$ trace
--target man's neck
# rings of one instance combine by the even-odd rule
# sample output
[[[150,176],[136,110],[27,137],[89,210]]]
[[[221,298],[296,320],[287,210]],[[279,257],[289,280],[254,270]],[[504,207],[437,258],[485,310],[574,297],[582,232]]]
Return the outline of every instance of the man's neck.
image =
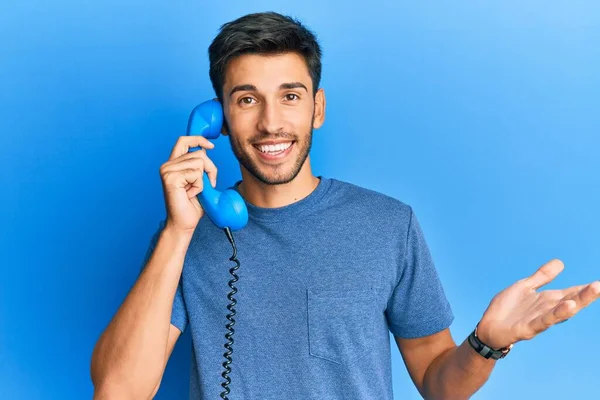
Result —
[[[297,175],[292,181],[285,184],[275,185],[271,185],[263,183],[242,167],[242,181],[238,187],[239,192],[243,196],[245,200],[256,206],[264,208],[273,208],[282,207],[296,202],[306,197],[314,191],[321,180],[312,174],[308,160]]]

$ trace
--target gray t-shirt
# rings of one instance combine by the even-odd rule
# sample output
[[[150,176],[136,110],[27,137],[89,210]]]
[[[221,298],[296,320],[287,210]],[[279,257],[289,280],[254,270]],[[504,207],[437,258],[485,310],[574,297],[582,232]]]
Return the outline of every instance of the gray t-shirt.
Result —
[[[229,398],[233,400],[269,400],[294,399],[311,400],[340,399],[382,400],[393,399],[392,390],[390,332],[398,337],[411,338],[433,334],[449,327],[454,318],[417,219],[411,207],[389,196],[332,178],[321,177],[319,185],[310,195],[295,203],[279,208],[261,208],[248,203],[249,221],[246,227],[234,233],[240,264],[237,284],[231,378]],[[220,399],[227,328],[228,300],[232,247],[223,231],[212,224],[208,217],[203,217],[198,225],[187,253],[180,283],[173,306],[172,323],[182,331],[190,328],[193,348],[190,382],[190,399]],[[158,237],[158,231],[151,242],[148,257]]]

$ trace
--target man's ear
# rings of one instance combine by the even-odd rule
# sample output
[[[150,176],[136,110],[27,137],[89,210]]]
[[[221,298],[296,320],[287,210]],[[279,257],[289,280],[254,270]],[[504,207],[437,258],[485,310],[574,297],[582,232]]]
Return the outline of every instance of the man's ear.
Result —
[[[225,136],[228,136],[229,132],[228,131],[228,126],[224,116],[223,121],[223,122],[221,130],[221,134]]]
[[[223,112],[223,121],[220,133],[225,136],[228,136],[229,132],[228,126],[225,115],[224,108],[223,104],[220,102],[218,98],[214,98],[213,100],[218,101],[221,105]]]
[[[315,95],[315,105],[313,123],[313,129],[319,129],[323,125],[325,118],[326,101],[324,89],[323,88],[319,88]]]

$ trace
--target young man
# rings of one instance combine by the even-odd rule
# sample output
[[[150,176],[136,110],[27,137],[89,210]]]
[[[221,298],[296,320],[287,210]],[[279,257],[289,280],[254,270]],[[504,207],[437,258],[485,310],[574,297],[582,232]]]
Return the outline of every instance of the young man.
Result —
[[[142,273],[97,344],[93,355],[92,374],[96,399],[150,398],[158,389],[167,360],[182,330],[191,329],[193,347],[190,398],[215,399],[220,395],[234,399],[392,399],[389,331],[393,334],[407,368],[419,392],[427,399],[467,399],[486,382],[498,357],[505,356],[515,342],[527,339],[570,317],[598,297],[600,282],[561,290],[537,292],[538,288],[552,280],[564,267],[559,260],[551,260],[530,277],[522,279],[494,297],[474,332],[457,347],[449,331],[453,316],[413,208],[393,198],[342,181],[312,174],[309,154],[313,129],[322,126],[325,116],[325,93],[319,86],[321,71],[321,50],[312,33],[295,20],[273,13],[250,14],[225,25],[210,47],[210,77],[226,118],[224,128],[241,169],[242,180],[234,186],[246,201],[249,212],[248,226],[234,233],[240,262],[237,281],[235,330],[229,386],[223,384],[227,304],[231,246],[224,234],[204,214],[196,196],[202,191],[202,173],[206,170],[214,187],[218,172],[205,151],[187,152],[192,147],[214,148],[211,142],[201,137],[181,137],[160,170],[168,216],[152,240]]]

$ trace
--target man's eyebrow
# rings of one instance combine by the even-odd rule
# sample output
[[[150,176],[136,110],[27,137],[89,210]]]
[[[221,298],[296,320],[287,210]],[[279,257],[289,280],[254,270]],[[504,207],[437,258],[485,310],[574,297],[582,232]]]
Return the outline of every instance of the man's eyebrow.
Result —
[[[284,83],[280,85],[280,90],[288,89],[303,88],[304,88],[305,91],[308,92],[308,90],[306,86],[300,82],[292,82],[288,83]]]
[[[257,91],[256,86],[251,84],[241,84],[243,85],[238,85],[232,88],[229,95],[231,97],[235,92],[240,91]],[[289,83],[284,83],[280,85],[279,89],[282,90],[301,88],[308,92],[308,90],[306,86],[300,82],[287,82]]]
[[[244,84],[242,85],[238,85],[232,88],[232,89],[229,96],[231,97],[235,92],[240,91],[255,91],[257,90],[256,86],[255,86],[251,84]]]

